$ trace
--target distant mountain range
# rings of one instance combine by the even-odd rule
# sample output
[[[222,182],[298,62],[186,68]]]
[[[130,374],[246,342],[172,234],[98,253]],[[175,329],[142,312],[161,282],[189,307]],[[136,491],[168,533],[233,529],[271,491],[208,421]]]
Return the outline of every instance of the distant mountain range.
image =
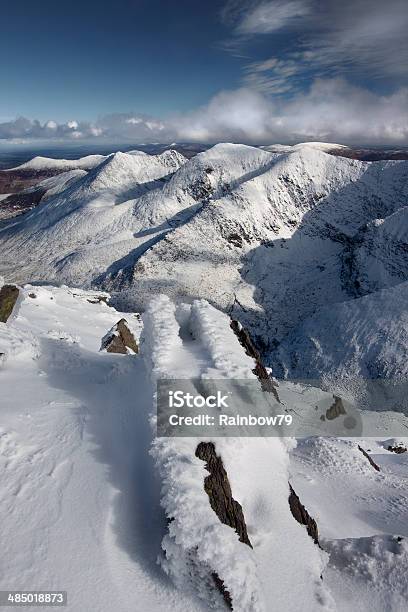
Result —
[[[89,156],[75,161],[38,158],[0,174],[3,188],[18,191],[0,202],[3,218],[0,234],[0,275],[15,282],[47,282],[108,290],[122,309],[143,310],[152,294],[165,293],[178,302],[204,298],[247,325],[276,376],[316,379],[323,385],[348,391],[364,403],[373,401],[361,379],[406,379],[408,350],[406,303],[408,272],[407,215],[408,163],[405,152],[357,150],[329,143],[306,143],[294,146],[275,145],[261,148],[234,144],[218,144],[189,158],[172,148],[153,155],[139,151]],[[393,407],[396,399],[388,388],[380,392],[380,407]],[[374,156],[391,158],[378,161],[360,161]],[[29,209],[22,217],[7,219]],[[24,183],[32,185],[19,192]]]

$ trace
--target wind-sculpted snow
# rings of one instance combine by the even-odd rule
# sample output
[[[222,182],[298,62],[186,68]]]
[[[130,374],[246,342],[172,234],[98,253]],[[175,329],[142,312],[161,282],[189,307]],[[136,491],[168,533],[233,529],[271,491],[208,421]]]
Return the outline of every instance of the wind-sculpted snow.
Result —
[[[252,372],[254,364],[230,328],[230,319],[203,300],[176,305],[163,295],[152,301],[143,317],[144,331],[138,315],[119,312],[107,305],[107,293],[63,287],[30,285],[20,288],[21,301],[6,324],[0,324],[0,534],[3,545],[0,567],[3,582],[12,588],[26,584],[68,591],[68,612],[95,610],[102,612],[144,610],[155,612],[201,612],[226,609],[213,574],[225,583],[236,611],[310,612],[358,609],[364,612],[405,611],[406,594],[408,518],[407,481],[408,454],[389,451],[388,446],[407,446],[408,418],[396,413],[367,413],[367,437],[362,439],[311,438],[297,442],[292,438],[216,438],[212,440],[228,476],[233,497],[241,506],[252,548],[241,541],[233,528],[222,523],[212,508],[203,484],[209,473],[196,453],[198,438],[155,438],[155,382],[161,378],[198,378],[207,385],[212,377],[242,377],[259,384]],[[318,389],[281,381],[279,385],[280,408],[307,420],[321,400],[334,398]],[[143,333],[139,356],[100,351],[102,337],[124,316],[137,342]],[[288,479],[308,512],[317,520],[322,551],[290,513]],[[358,448],[358,445],[381,467],[378,473]]]
[[[386,430],[386,418],[399,419],[401,431],[406,431],[407,418],[393,413],[371,413],[372,425],[371,438],[353,441],[330,438],[315,438],[301,441],[291,454],[291,467],[294,474],[294,485],[313,514],[318,518],[321,546],[330,553],[330,562],[323,575],[324,581],[329,585],[336,602],[336,609],[340,612],[355,610],[363,612],[382,612],[387,609],[403,612],[406,608],[407,585],[406,576],[408,563],[407,548],[407,457],[403,454],[394,456],[388,449],[389,440],[377,440],[378,432]],[[358,443],[363,447],[380,467],[381,471],[377,473],[358,449]]]
[[[0,479],[1,538],[4,544],[0,564],[1,579],[13,589],[25,584],[45,589],[66,589],[68,593],[67,611],[72,612],[97,610],[101,612],[143,610],[155,612],[205,612],[197,598],[176,590],[157,567],[156,562],[163,530],[157,479],[148,451],[151,439],[148,416],[151,405],[151,390],[142,359],[135,355],[118,355],[99,351],[101,338],[122,315],[105,303],[106,294],[67,288],[27,286],[22,289],[23,300],[16,317],[6,324],[0,323]],[[136,339],[140,336],[140,320],[128,312],[125,317]]]
[[[210,575],[214,572],[225,582],[238,610],[262,610],[253,552],[246,546],[239,542],[238,537],[232,529],[222,524],[211,508],[203,486],[205,474],[204,463],[194,456],[198,440],[188,438],[182,440],[157,438],[151,449],[163,481],[162,503],[169,521],[168,533],[161,542],[165,555],[161,562],[163,569],[171,576],[179,588],[190,587],[198,592],[205,600],[213,600],[214,605],[222,606],[221,595],[216,591]],[[175,307],[166,296],[162,296],[151,303],[143,317],[144,327],[142,348],[155,384],[161,378],[185,378],[198,373],[188,366],[194,359],[194,347],[185,347],[179,334],[180,327],[176,319]]]
[[[407,539],[396,535],[374,535],[376,536],[331,541],[329,547],[333,568],[330,573],[330,581],[335,591],[345,589],[349,594],[348,604],[339,606],[339,612],[351,610],[371,611],[380,609],[378,599],[382,599],[382,608],[400,612],[405,611],[408,594],[408,586],[405,573],[408,563],[408,544]],[[342,573],[342,580],[337,580]]]
[[[29,332],[23,332],[18,330],[11,334],[8,326],[4,323],[0,323],[0,368],[5,365],[8,360],[13,359],[25,359],[23,358],[33,359],[38,356],[39,352],[38,343],[34,335]]]
[[[162,503],[168,518],[168,533],[161,542],[164,554],[160,564],[180,588],[190,588],[215,606],[222,606],[221,596],[214,587],[213,572],[222,580],[231,597],[234,610],[245,612],[275,609],[296,610],[300,604],[304,610],[331,610],[331,598],[319,579],[327,560],[302,527],[295,521],[289,509],[288,462],[287,445],[279,438],[230,439],[214,438],[216,452],[220,454],[231,483],[233,497],[242,505],[254,550],[241,542],[233,529],[221,523],[211,507],[204,489],[204,479],[208,475],[202,462],[195,455],[199,438],[158,438],[153,442],[152,452],[162,478]],[[144,326],[142,350],[155,383],[158,379],[223,378],[256,379],[252,371],[255,362],[246,355],[230,327],[228,317],[202,300],[176,307],[167,297],[161,296],[150,303],[143,317]],[[152,425],[156,421],[152,413]]]

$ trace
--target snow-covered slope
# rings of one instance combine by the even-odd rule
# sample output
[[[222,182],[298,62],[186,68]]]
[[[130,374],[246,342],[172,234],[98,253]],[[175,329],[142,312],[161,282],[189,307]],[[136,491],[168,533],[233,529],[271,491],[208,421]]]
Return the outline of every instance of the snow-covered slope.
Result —
[[[68,592],[68,610],[122,611],[185,612],[227,609],[211,576],[215,571],[229,590],[234,610],[249,612],[260,610],[352,610],[358,598],[361,611],[383,612],[385,602],[394,612],[403,612],[406,598],[407,534],[406,455],[388,452],[391,420],[402,432],[408,423],[401,415],[370,414],[371,439],[341,440],[315,438],[296,442],[288,438],[214,438],[213,443],[225,466],[235,499],[241,503],[253,549],[240,541],[233,528],[221,523],[210,505],[203,483],[209,472],[195,453],[198,440],[194,438],[154,438],[154,381],[161,377],[234,377],[254,379],[253,364],[230,329],[228,317],[203,301],[175,306],[164,295],[151,303],[143,317],[145,329],[141,332],[140,318],[129,313],[120,313],[105,304],[106,294],[61,287],[25,286],[8,324],[0,324],[0,425],[1,535],[4,549],[0,561],[2,582],[9,590],[25,584],[44,590],[65,588]],[[142,332],[140,355],[119,355],[100,350],[102,336],[124,315],[137,340]],[[278,385],[282,403],[308,415],[323,392],[283,382]],[[319,525],[322,551],[290,513],[288,479]],[[377,473],[358,449],[357,442],[370,452],[382,470]]]
[[[336,152],[340,155],[342,150],[349,150],[347,146],[335,143],[317,142],[304,142],[294,145],[283,145],[279,144],[265,145],[261,146],[262,149],[267,150],[273,152],[289,152],[293,150],[305,147],[310,147],[310,148],[329,153],[332,152]]]
[[[148,278],[157,290],[171,291],[173,296],[210,297],[216,303],[224,308],[232,307],[236,295],[244,307],[257,307],[251,295],[251,289],[238,271],[244,260],[260,245],[273,242],[278,238],[291,237],[297,227],[320,200],[360,177],[365,169],[359,163],[336,159],[322,153],[303,149],[288,155],[279,156],[264,153],[260,160],[255,149],[248,147],[242,148],[231,145],[219,145],[213,148],[219,151],[226,167],[239,167],[237,157],[241,164],[246,161],[247,169],[238,179],[228,182],[216,190],[209,187],[209,196],[205,203],[192,218],[146,252],[138,261],[137,270],[130,289],[138,299],[144,299],[140,287]],[[207,159],[213,149],[201,155]],[[185,174],[190,170],[188,163],[183,169]],[[260,270],[254,270],[256,276]]]
[[[157,156],[115,153],[86,175],[69,184],[66,190],[57,194],[22,218],[19,222],[12,223],[0,231],[3,257],[2,269],[15,279],[53,279],[57,283],[65,281],[89,286],[98,274],[107,270],[117,259],[121,259],[154,238],[154,234],[164,231],[169,210],[165,208],[156,215],[164,226],[155,228],[155,221],[150,236],[143,211],[140,219],[136,209],[139,200],[130,199],[160,187],[163,181],[186,161],[181,155],[173,151],[167,151]]]
[[[194,598],[175,590],[156,565],[166,521],[160,508],[159,486],[148,451],[151,437],[148,416],[151,406],[151,393],[142,358],[99,352],[102,336],[123,316],[98,299],[106,296],[74,289],[27,286],[13,319],[6,324],[0,323],[0,352],[4,353],[0,368],[0,393],[1,535],[4,544],[0,562],[1,583],[5,588],[18,589],[23,585],[45,590],[63,588],[68,591],[68,611],[90,610],[131,612],[141,610],[187,612],[205,610]],[[124,314],[136,337],[140,336],[140,322],[134,315]]]
[[[408,282],[403,282],[393,287],[376,292],[360,298],[323,307],[293,330],[284,340],[279,347],[278,356],[285,374],[290,377],[310,379],[314,384],[321,383],[327,388],[359,400],[362,406],[378,410],[408,410],[407,395],[408,365],[407,357],[408,341]]]
[[[57,159],[38,156],[10,170],[34,170],[34,171],[50,169],[51,170],[62,170],[81,169],[88,170],[100,164],[107,157],[102,155],[89,155],[81,158],[69,160],[63,159]]]
[[[128,189],[135,188],[139,185],[148,185],[150,181],[155,181],[165,176],[173,173],[185,162],[185,158],[180,154],[175,151],[170,150],[156,156],[151,156],[143,152],[138,152],[126,153],[118,152],[107,157],[103,163],[98,165],[94,171],[89,173],[87,182],[81,186],[96,192],[100,191],[107,190],[120,193]]]
[[[63,191],[68,187],[70,183],[81,177],[83,177],[87,175],[86,170],[76,169],[62,172],[50,177],[40,180],[34,185],[13,194],[6,194],[0,198],[1,203],[0,208],[0,219],[9,219],[24,214],[50,197],[55,196]]]
[[[358,290],[362,295],[374,292],[379,289],[396,285],[408,279],[408,207],[403,207],[384,219],[376,219],[367,225],[357,237],[354,247],[351,253],[351,263],[355,281],[358,285]]]
[[[360,295],[355,291],[354,273],[348,262],[354,237],[364,225],[380,215],[384,217],[405,205],[407,194],[407,164],[396,162],[367,163],[332,157],[324,153],[306,148],[301,148],[288,155],[272,155],[235,183],[230,184],[220,192],[211,193],[205,203],[191,218],[148,249],[139,257],[135,266],[126,271],[127,283],[120,277],[121,298],[143,309],[148,294],[147,289],[166,293],[181,301],[197,297],[209,298],[218,306],[237,315],[252,331],[259,345],[268,352],[304,319],[326,304],[340,302]],[[110,289],[116,287],[114,278],[103,286]],[[275,355],[270,354],[271,365],[276,365]],[[188,164],[182,170],[187,174]]]
[[[313,438],[299,442],[291,454],[292,481],[297,491],[319,524],[322,546],[330,555],[330,562],[323,576],[335,599],[337,612],[380,612],[387,609],[402,612],[406,609],[407,588],[406,569],[408,560],[407,537],[407,474],[408,454],[396,456],[384,449],[383,441],[372,439],[358,441],[368,451],[382,471],[376,472],[350,440]],[[378,429],[378,418],[382,417],[377,413],[376,417]]]

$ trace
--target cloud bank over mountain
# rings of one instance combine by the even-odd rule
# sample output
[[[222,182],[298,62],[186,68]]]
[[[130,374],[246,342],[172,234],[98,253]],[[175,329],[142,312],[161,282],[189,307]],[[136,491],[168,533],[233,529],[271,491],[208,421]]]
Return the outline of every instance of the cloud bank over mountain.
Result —
[[[183,115],[175,115],[163,119],[132,113],[110,114],[91,122],[71,120],[65,123],[57,123],[51,119],[43,123],[22,117],[0,124],[0,139],[16,142],[35,139],[68,141],[153,142],[194,141],[207,142],[230,141],[258,144],[274,142],[292,142],[306,140],[326,140],[352,144],[381,144],[408,145],[408,88],[401,88],[387,95],[380,95],[362,87],[353,85],[340,77],[330,79],[316,79],[306,93],[296,93],[288,99],[268,95],[251,87],[246,87],[218,93],[205,105]]]

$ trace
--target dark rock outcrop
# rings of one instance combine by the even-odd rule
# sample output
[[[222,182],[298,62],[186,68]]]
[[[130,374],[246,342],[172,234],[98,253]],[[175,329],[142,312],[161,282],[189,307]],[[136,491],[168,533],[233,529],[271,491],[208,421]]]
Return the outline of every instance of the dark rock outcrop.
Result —
[[[243,244],[243,240],[241,236],[237,233],[232,233],[227,236],[227,241],[231,244],[239,248],[242,248]]]
[[[0,217],[3,219],[8,218],[12,218],[27,212],[37,206],[41,202],[42,198],[46,192],[46,189],[38,188],[28,191],[10,195],[0,202]]]
[[[246,354],[254,359],[256,365],[253,372],[259,380],[263,391],[273,393],[277,401],[280,402],[279,396],[275,385],[264,365],[260,354],[258,350],[255,346],[247,330],[236,320],[232,319],[230,325],[231,329],[233,330],[239,341],[245,350]]]
[[[206,463],[206,468],[210,474],[205,479],[204,484],[204,488],[209,498],[211,507],[217,515],[221,522],[233,528],[237,532],[240,541],[246,544],[252,548],[248,535],[245,521],[241,505],[232,496],[232,492],[227,473],[223,465],[222,459],[216,454],[215,445],[211,442],[201,442],[197,447],[195,455],[200,459]]]
[[[387,448],[388,451],[393,452],[397,454],[402,454],[406,452],[407,452],[407,448],[405,446],[401,445],[394,445],[396,446],[389,445]]]
[[[225,602],[230,610],[233,610],[232,599],[230,593],[226,588],[223,580],[221,579],[215,571],[211,575],[212,578],[216,587],[223,597]]]
[[[222,523],[232,527],[238,535],[241,542],[246,544],[252,548],[252,545],[249,539],[243,511],[241,505],[232,497],[232,492],[227,473],[223,465],[222,459],[216,454],[215,445],[211,442],[201,442],[197,447],[195,455],[206,463],[206,468],[210,474],[204,479],[204,488],[209,498],[210,504],[212,508]],[[217,573],[213,572],[211,575],[215,585],[223,597],[225,602],[229,609],[233,610],[232,600],[231,595],[224,582]]]
[[[12,194],[20,192],[35,185],[43,180],[51,177],[66,171],[68,168],[58,169],[48,169],[38,170],[25,168],[21,169],[15,168],[17,169],[1,170],[0,173],[0,194]]]
[[[327,409],[326,414],[326,418],[329,420],[333,420],[339,416],[341,415],[345,415],[346,411],[344,407],[343,402],[341,398],[335,395],[333,395],[334,401],[332,405]]]
[[[108,304],[109,299],[108,296],[96,296],[93,298],[88,298],[87,301],[92,304],[98,304],[104,302],[102,303]]]
[[[308,512],[305,507],[301,502],[298,496],[291,485],[289,484],[290,493],[288,499],[291,512],[294,518],[301,524],[306,526],[307,531],[308,535],[312,538],[315,543],[320,546],[319,543],[318,529],[316,521],[312,518]]]
[[[17,301],[19,294],[19,290],[16,286],[12,285],[4,285],[0,290],[0,322],[6,323],[9,318]]]
[[[105,350],[110,353],[128,354],[128,348],[134,353],[138,353],[139,348],[133,334],[130,330],[125,319],[121,319],[102,339],[101,350]]]
[[[359,444],[358,447],[358,448],[360,452],[364,455],[369,462],[372,467],[377,471],[381,471],[380,468],[368,454]]]

